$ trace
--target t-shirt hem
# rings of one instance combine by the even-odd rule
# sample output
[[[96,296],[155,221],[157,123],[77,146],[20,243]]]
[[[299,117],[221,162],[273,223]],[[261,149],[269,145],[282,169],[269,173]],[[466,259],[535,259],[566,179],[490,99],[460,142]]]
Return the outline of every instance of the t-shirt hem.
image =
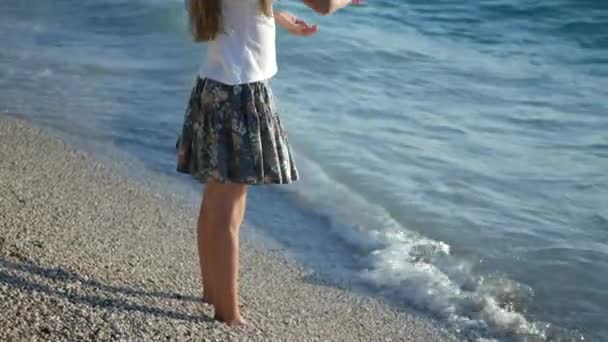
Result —
[[[273,78],[278,72],[278,68],[272,72],[267,74],[267,75],[255,77],[247,78],[239,78],[241,79],[219,77],[210,73],[206,73],[201,71],[197,74],[203,79],[208,79],[228,85],[238,85],[259,82],[267,81]]]

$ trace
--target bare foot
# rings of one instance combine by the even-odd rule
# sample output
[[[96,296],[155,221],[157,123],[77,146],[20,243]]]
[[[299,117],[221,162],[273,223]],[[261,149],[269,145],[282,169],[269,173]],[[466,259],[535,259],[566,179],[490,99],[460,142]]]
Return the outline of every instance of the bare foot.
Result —
[[[249,326],[249,323],[243,317],[239,315],[239,316],[229,320],[224,319],[220,316],[216,314],[213,319],[216,320],[220,322],[222,322],[232,327],[245,326]]]
[[[203,295],[202,302],[209,305],[213,305],[212,301],[211,301],[209,297],[208,299],[208,296]]]

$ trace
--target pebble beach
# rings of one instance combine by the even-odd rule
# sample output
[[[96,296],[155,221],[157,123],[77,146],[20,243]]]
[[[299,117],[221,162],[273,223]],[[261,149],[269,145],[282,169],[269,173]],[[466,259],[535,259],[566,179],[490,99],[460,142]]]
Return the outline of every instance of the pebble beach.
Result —
[[[201,303],[201,286],[197,261],[194,230],[197,208],[183,205],[169,195],[152,191],[130,182],[113,171],[111,167],[67,146],[61,139],[49,135],[25,122],[0,117],[0,341],[328,341],[454,341],[435,321],[415,312],[402,309],[376,299],[308,280],[303,266],[296,264],[280,253],[262,248],[253,241],[244,240],[241,253],[241,292],[243,312],[251,325],[240,328],[230,328],[213,320],[212,308]]]

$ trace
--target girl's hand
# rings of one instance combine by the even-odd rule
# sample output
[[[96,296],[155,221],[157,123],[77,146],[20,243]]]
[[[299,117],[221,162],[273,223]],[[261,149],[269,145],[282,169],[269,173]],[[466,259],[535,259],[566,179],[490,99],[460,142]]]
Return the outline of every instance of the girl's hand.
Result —
[[[307,23],[303,20],[296,17],[292,14],[284,11],[281,11],[274,14],[276,22],[292,34],[300,36],[310,36],[314,34],[318,31],[318,25],[311,25]]]
[[[345,7],[351,4],[353,4],[353,0],[302,0],[303,3],[317,13],[323,15],[329,15],[340,9]],[[358,0],[355,0],[356,4],[358,4],[362,1]]]

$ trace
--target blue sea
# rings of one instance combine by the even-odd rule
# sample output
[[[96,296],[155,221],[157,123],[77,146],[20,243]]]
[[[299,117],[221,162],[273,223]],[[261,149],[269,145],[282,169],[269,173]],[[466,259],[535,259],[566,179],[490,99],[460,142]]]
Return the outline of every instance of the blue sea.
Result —
[[[369,0],[369,6],[350,8],[331,17],[318,17],[296,1],[284,1],[276,5],[321,26],[316,37],[296,38],[278,29],[279,73],[272,83],[284,125],[288,130],[303,180],[295,186],[254,188],[246,221],[253,231],[308,266],[320,280],[411,308],[440,321],[463,341],[608,341],[608,0],[489,0],[471,1]],[[188,197],[195,205],[201,186],[175,171],[175,141],[181,127],[186,101],[204,54],[204,45],[193,44],[188,36],[183,3],[179,0],[0,0],[0,116],[20,117],[59,135],[75,146],[100,157],[127,164],[127,175],[162,179],[167,190]]]

